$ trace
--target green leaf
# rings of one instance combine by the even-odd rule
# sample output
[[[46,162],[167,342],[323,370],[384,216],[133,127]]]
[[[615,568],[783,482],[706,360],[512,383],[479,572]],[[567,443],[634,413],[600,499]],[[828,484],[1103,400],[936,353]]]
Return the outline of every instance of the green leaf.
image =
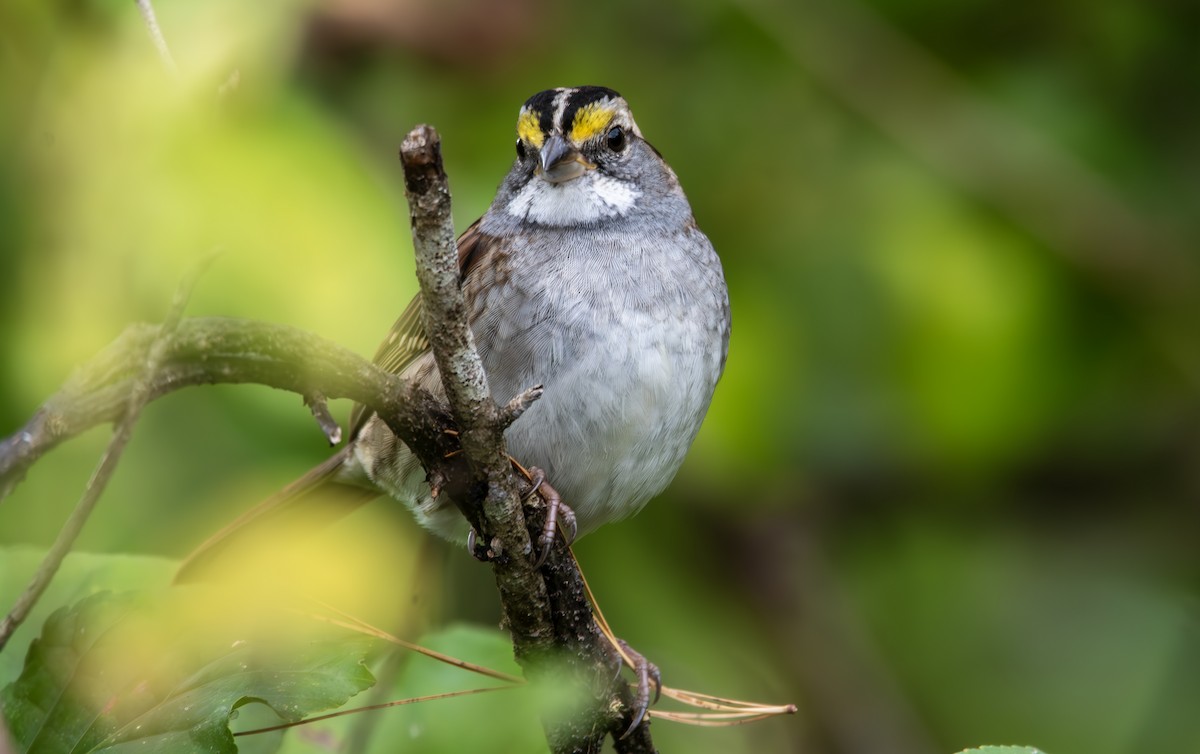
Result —
[[[363,661],[373,641],[357,636],[350,637],[267,605],[267,600],[237,602],[213,588],[186,588],[160,593],[97,594],[52,614],[31,646],[21,676],[0,695],[8,727],[21,750],[42,754],[96,752],[231,752],[238,751],[229,724],[240,708],[253,702],[268,706],[279,721],[293,721],[340,705],[374,682]]]
[[[528,686],[518,686],[493,693],[422,703],[385,711],[372,743],[371,754],[393,751],[397,741],[405,741],[411,750],[424,752],[505,751],[537,752],[547,750],[539,713],[547,711],[543,703]],[[419,643],[423,646],[520,677],[521,673],[514,659],[511,639],[499,630],[459,624],[422,637]],[[395,688],[398,699],[467,688],[493,687],[501,683],[422,657],[412,657],[404,669]],[[462,720],[479,721],[476,725],[463,725]]]
[[[0,656],[0,688],[16,679],[21,672],[23,655],[42,624],[54,610],[102,591],[124,591],[167,587],[178,565],[177,561],[156,557],[128,555],[72,553],[67,556],[45,592],[26,620],[17,630]],[[26,546],[7,546],[0,549],[0,605],[12,606],[29,583],[46,553],[45,549]]]
[[[304,736],[287,735],[282,750],[287,754],[316,754],[330,751],[329,741],[343,745],[355,736],[356,729],[369,728],[369,740],[359,740],[366,754],[386,754],[397,751],[411,751],[426,754],[453,754],[466,751],[538,752],[547,750],[539,715],[547,706],[528,686],[521,685],[490,693],[426,701],[327,720],[304,727]],[[393,682],[372,692],[373,698],[362,703],[384,702],[460,690],[499,686],[503,683],[402,650]],[[459,623],[420,638],[419,644],[455,657],[518,676],[522,673],[514,661],[511,641],[502,631]],[[393,673],[379,670],[381,680]]]

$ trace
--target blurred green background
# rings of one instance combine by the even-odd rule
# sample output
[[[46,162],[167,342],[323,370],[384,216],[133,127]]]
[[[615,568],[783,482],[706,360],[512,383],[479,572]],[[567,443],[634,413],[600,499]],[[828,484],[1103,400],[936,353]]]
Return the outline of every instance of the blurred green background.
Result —
[[[515,114],[525,97],[543,88],[594,82],[623,92],[646,135],[673,165],[727,269],[735,324],[728,367],[702,434],[671,490],[639,516],[589,535],[575,548],[616,632],[661,666],[667,684],[737,698],[798,704],[799,715],[732,729],[653,728],[663,751],[935,754],[987,743],[1035,744],[1051,754],[1200,751],[1200,627],[1195,594],[1200,586],[1200,242],[1200,5],[1184,2],[867,0],[554,3],[549,0],[327,0],[311,3],[158,0],[156,8],[179,69],[172,76],[158,58],[132,2],[6,2],[0,20],[0,432],[13,432],[72,370],[134,321],[160,319],[187,267],[217,247],[224,252],[198,286],[188,313],[256,317],[306,328],[369,355],[416,288],[396,148],[411,125],[428,121],[441,130],[460,229],[483,212],[513,156]],[[147,409],[114,482],[79,543],[80,550],[179,556],[232,516],[325,456],[324,440],[297,397],[256,387],[221,387],[177,393]],[[108,436],[100,429],[54,452],[0,508],[0,543],[49,544],[80,492]],[[450,551],[429,620],[496,620],[487,570]],[[394,505],[376,503],[338,531],[346,538],[383,530],[394,553],[415,551],[423,537]],[[374,601],[410,600],[408,565],[363,576]]]

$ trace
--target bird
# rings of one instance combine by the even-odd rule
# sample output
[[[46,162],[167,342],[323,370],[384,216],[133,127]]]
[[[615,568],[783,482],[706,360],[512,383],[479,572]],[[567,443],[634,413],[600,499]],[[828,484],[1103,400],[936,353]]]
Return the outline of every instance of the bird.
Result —
[[[544,385],[542,396],[505,432],[508,453],[521,463],[539,469],[574,515],[578,537],[636,512],[670,484],[698,433],[727,360],[731,323],[728,290],[720,258],[698,225],[674,170],[643,136],[624,97],[602,85],[546,89],[528,98],[517,113],[515,158],[487,211],[458,237],[458,262],[470,327],[493,395],[501,405],[531,386]],[[445,539],[464,543],[471,535],[469,524],[446,494],[435,495],[417,458],[375,413],[360,405],[352,411],[347,444],[265,504],[208,540],[185,562],[182,573],[210,554],[239,526],[316,488],[332,485],[353,490],[360,501],[386,495],[406,505],[424,528]],[[374,364],[443,396],[440,378],[423,329],[419,296],[406,307],[375,354]]]

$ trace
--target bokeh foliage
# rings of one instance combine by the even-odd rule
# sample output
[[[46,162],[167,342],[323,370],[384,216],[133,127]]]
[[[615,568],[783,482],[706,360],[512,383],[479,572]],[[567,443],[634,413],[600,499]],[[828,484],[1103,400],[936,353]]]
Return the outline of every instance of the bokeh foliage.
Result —
[[[1200,138],[1200,60],[1193,48],[1200,13],[1191,3],[874,0],[870,4],[760,0],[559,5],[542,0],[277,3],[157,2],[180,73],[165,73],[131,2],[7,3],[0,22],[0,432],[14,430],[71,370],[134,320],[160,318],[186,267],[216,247],[224,253],[199,285],[188,313],[256,317],[306,327],[369,355],[415,289],[396,152],[402,133],[419,121],[441,130],[461,228],[481,213],[512,158],[513,120],[522,99],[545,86],[600,82],[626,94],[644,132],[672,163],[726,266],[735,316],[730,361],[705,428],[673,488],[638,517],[591,534],[576,549],[616,630],[661,666],[670,684],[731,696],[800,704],[800,716],[727,731],[654,726],[664,751],[947,752],[991,742],[1106,754],[1200,748],[1197,611],[1200,427]],[[232,516],[324,456],[323,440],[297,398],[258,388],[212,388],[170,397],[146,410],[123,465],[79,546],[86,551],[178,556]],[[97,431],[50,456],[0,509],[0,542],[44,545],[54,536],[106,439]],[[408,603],[419,534],[395,507],[380,503],[334,529],[346,559],[367,539],[387,554],[354,591],[357,602]],[[453,551],[444,579],[421,595],[440,619],[495,620],[486,573]]]

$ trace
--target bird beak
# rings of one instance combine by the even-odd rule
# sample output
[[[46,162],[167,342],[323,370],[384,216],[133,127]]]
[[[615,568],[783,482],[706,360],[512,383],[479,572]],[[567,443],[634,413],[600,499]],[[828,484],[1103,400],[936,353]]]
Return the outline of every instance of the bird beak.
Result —
[[[567,182],[580,176],[595,166],[584,159],[579,151],[572,146],[560,134],[552,134],[541,149],[538,170],[538,174],[549,183],[556,184]]]

